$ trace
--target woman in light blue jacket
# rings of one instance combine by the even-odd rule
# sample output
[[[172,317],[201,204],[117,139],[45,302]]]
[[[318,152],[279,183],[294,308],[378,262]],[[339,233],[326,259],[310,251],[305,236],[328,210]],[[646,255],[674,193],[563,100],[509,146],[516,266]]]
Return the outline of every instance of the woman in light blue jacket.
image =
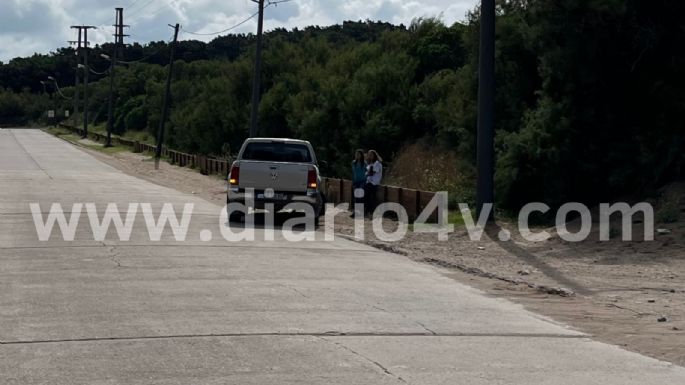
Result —
[[[357,196],[361,194],[357,191],[363,191],[367,178],[367,164],[365,161],[365,155],[363,150],[360,149],[356,150],[354,159],[352,163],[352,183],[353,191],[354,203],[363,203],[363,198]],[[351,216],[353,217],[357,214],[354,208]]]

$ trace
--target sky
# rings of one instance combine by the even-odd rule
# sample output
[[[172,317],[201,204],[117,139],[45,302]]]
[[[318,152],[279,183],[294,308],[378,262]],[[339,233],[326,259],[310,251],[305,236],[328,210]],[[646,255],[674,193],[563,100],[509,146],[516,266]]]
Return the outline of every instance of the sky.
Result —
[[[69,40],[76,40],[75,31],[70,29],[70,25],[94,25],[99,29],[89,31],[89,40],[96,44],[112,40],[115,7],[124,7],[124,23],[131,25],[125,32],[132,35],[124,41],[128,43],[135,41],[143,43],[153,40],[170,40],[174,32],[167,24],[180,23],[182,28],[179,39],[195,39],[209,41],[217,35],[194,35],[187,32],[214,33],[245,22],[231,31],[237,33],[257,32],[257,18],[248,19],[257,11],[257,5],[249,0],[0,0],[0,61],[7,62],[12,58],[29,56],[35,53],[47,53],[67,45]],[[475,7],[479,0],[270,0],[284,2],[268,6],[265,12],[265,29],[303,27],[313,25],[325,26],[340,23],[345,20],[378,20],[407,25],[416,17],[440,17],[447,25],[463,20],[467,12]]]

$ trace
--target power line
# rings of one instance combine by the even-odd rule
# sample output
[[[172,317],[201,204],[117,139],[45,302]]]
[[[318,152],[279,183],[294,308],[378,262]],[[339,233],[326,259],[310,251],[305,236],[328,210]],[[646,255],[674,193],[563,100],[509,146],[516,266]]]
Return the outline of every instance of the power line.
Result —
[[[127,6],[127,9],[131,10],[130,9],[140,0],[134,0],[132,3]]]
[[[101,22],[96,24],[95,25],[98,30],[99,29],[105,27],[109,27],[113,25],[108,24],[109,17],[108,17]],[[116,24],[116,21],[115,22]]]
[[[167,2],[167,3],[151,12],[145,13],[143,13],[137,12],[136,15],[131,18],[130,23],[132,23],[147,17],[148,18],[149,18],[155,15],[166,8],[172,4],[172,2]],[[150,2],[148,5],[151,4]]]
[[[243,25],[255,17],[259,15],[259,10],[245,19],[234,25],[220,31],[208,33],[189,31],[180,26],[181,31],[187,34],[201,36],[209,36],[216,35],[230,31]],[[172,0],[148,14],[140,14],[131,18],[131,23],[137,21],[141,18],[146,16],[150,17],[156,15],[162,11],[176,3],[177,0]],[[264,9],[272,5],[276,5],[293,1],[294,0],[275,0],[271,1],[267,1]],[[151,4],[155,0],[151,0],[136,11],[139,11]],[[131,34],[131,36],[136,36],[145,40],[152,41],[156,39],[150,39],[135,35],[136,34]],[[135,0],[129,7],[138,2],[140,0]]]
[[[138,7],[135,11],[131,11],[129,10],[133,16],[131,16],[130,21],[131,22],[139,16],[141,11],[146,8],[154,2],[157,0],[151,0],[141,5],[143,6]]]
[[[133,42],[143,42],[143,43],[147,42],[146,44],[150,42],[156,42],[164,39],[154,38],[152,38],[148,36],[144,36],[136,34],[130,33],[129,36],[134,38],[137,39]]]
[[[136,15],[153,3],[157,0],[150,0],[144,3],[136,9],[134,10],[135,7],[131,6],[127,10],[131,13],[137,14]],[[137,1],[133,3],[135,4]]]
[[[145,60],[159,53],[160,49],[157,49],[152,53],[146,56],[136,60],[128,61],[123,61],[119,60],[118,63],[125,64],[134,64]]]
[[[182,31],[188,34],[203,36],[207,36],[216,35],[230,31],[244,24],[255,17],[259,15],[259,10],[251,15],[247,18],[236,24],[230,27],[220,31],[209,33],[194,32],[186,30],[181,27]],[[269,1],[265,4],[264,9],[272,5],[276,5],[293,1],[294,0],[272,0],[274,1]]]
[[[171,5],[176,3],[176,0],[171,0],[161,7],[158,8],[150,13],[149,16],[152,17],[156,15],[163,10],[167,9],[166,8],[171,6]]]
[[[131,18],[130,24],[131,23],[136,22],[144,18],[151,18],[155,16],[166,9],[168,7],[170,7],[175,4],[177,0],[171,0],[166,3],[160,7],[148,13],[143,14],[139,14]]]
[[[57,91],[60,96],[66,100],[72,100],[73,98],[66,97],[62,92],[61,89],[58,84],[56,80],[57,79],[52,78],[54,84]]]
[[[95,71],[94,69],[90,68],[89,67],[89,71],[93,74],[100,75],[104,75],[108,73],[109,71],[109,69],[107,69],[104,71],[98,72],[100,71]]]
[[[109,17],[102,22],[95,25],[99,28],[102,27],[108,27],[113,26],[117,29],[116,25],[118,22],[118,21],[115,16],[115,20],[114,25],[111,25],[107,24],[107,20],[109,20]],[[126,8],[128,10],[132,9],[140,0],[135,0],[131,2]],[[155,0],[151,0],[151,2],[153,1]]]
[[[187,34],[203,36],[217,35],[234,29],[239,27],[255,17],[259,15],[260,11],[258,11],[248,17],[237,24],[223,30],[215,32],[210,33],[206,33],[194,32],[186,30],[183,28],[180,29]]]
[[[168,2],[161,7],[149,13],[135,16],[129,19],[129,23],[132,24],[145,17],[150,17],[154,16],[167,7],[171,6],[171,5],[177,3],[175,2],[179,0],[172,0]],[[159,41],[159,39],[140,35],[132,33],[129,33],[129,36],[141,39],[141,41]]]
[[[71,100],[74,98],[70,98],[66,96],[62,93],[60,88],[58,87],[57,86],[58,93],[63,99],[67,100]]]
[[[162,48],[163,47],[160,47],[156,49],[156,50],[149,54],[141,58],[135,60],[127,61],[118,60],[117,62],[119,63],[126,64],[134,64],[145,60],[150,58],[150,57],[154,56],[159,53]],[[166,41],[167,44],[171,43],[174,39],[169,39],[171,40]]]
[[[267,1],[267,7],[271,5],[276,5],[281,3],[285,3],[293,1],[294,0],[278,0],[276,1]]]
[[[114,24],[111,25],[107,23],[108,18],[103,21],[103,22],[96,24],[96,28],[113,27],[115,28],[115,35],[118,33],[123,33],[123,31],[119,31],[120,26],[119,25],[118,26],[119,22],[118,16],[115,16],[115,19]],[[129,3],[128,8],[130,8],[134,6],[139,0],[134,0],[130,5]],[[130,27],[127,25],[123,25],[123,27]]]

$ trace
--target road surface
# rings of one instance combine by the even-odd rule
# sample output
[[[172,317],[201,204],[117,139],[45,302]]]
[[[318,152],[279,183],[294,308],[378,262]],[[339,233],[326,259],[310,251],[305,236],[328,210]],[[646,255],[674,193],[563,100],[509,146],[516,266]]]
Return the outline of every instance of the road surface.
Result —
[[[529,312],[512,303],[490,297],[450,279],[442,270],[340,238],[334,241],[288,242],[278,233],[273,240],[227,242],[220,235],[219,207],[197,198],[123,174],[73,146],[38,130],[0,129],[0,384],[406,384],[685,384],[685,369],[591,340],[588,336]],[[95,240],[86,213],[81,214],[73,241],[65,241],[57,228],[47,241],[39,241],[29,204],[39,203],[44,218],[52,203],[60,203],[69,216],[73,203],[94,203],[101,215],[107,203],[117,203],[121,211],[131,203],[150,203],[157,216],[163,202],[178,208],[192,202],[194,210],[186,241],[177,242],[168,226],[158,241],[150,241],[142,213],[137,215],[130,241],[120,240],[113,228],[102,241]]]

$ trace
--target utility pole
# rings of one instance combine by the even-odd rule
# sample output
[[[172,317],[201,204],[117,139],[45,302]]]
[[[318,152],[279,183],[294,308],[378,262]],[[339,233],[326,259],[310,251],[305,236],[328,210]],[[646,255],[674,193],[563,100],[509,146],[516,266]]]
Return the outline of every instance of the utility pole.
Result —
[[[78,56],[81,50],[82,38],[82,29],[77,26],[72,26],[71,29],[78,28],[78,40],[74,41],[68,41],[72,44],[76,44],[75,57],[76,68],[75,72],[74,89],[74,98],[73,115],[74,127],[78,127],[78,114],[79,92],[79,85],[80,81],[78,64],[79,64]]]
[[[84,26],[84,45],[83,49],[84,53],[83,57],[84,65],[84,92],[83,90],[84,98],[83,121],[83,137],[86,138],[88,137],[88,111],[89,107],[88,94],[89,74],[90,70],[88,63],[89,48],[88,39],[88,29],[96,27],[90,26]]]
[[[161,157],[162,147],[164,138],[165,122],[167,118],[171,95],[171,89],[170,91],[174,59],[179,29],[179,25],[177,22],[175,26],[169,25],[170,27],[174,28],[174,36],[170,51],[170,55],[167,79],[163,104],[162,113],[159,126],[155,156],[157,160]]]
[[[51,121],[50,115],[49,111],[53,104],[54,104],[52,100],[52,95],[50,95],[50,106],[46,107],[48,108],[45,112],[49,124]],[[43,96],[47,95],[47,93],[46,86],[47,82],[41,80],[40,82],[43,88]]]
[[[96,28],[95,26],[87,26],[71,26],[71,28],[79,30],[79,41],[82,32],[83,34],[83,46],[78,47],[80,51],[79,53],[83,58],[84,82],[84,89],[83,93],[84,97],[83,122],[83,130],[82,137],[87,139],[88,129],[88,83],[89,79],[88,52],[89,48],[88,39],[88,30]]]
[[[265,0],[251,0],[256,3],[257,3],[259,8],[256,52],[254,66],[253,84],[251,108],[251,122],[249,136],[252,137],[256,137],[258,133],[258,112],[260,100],[261,74],[261,62],[262,40],[263,30],[264,8]]]
[[[123,36],[124,38],[123,30],[124,26],[123,21],[123,8],[117,7],[119,8],[115,8],[116,13],[115,20],[115,31],[114,36],[115,40],[111,56],[109,57],[110,63],[109,75],[110,79],[110,85],[108,105],[107,139],[106,140],[105,147],[111,147],[111,136],[113,129],[113,115],[114,95],[115,71],[118,53],[123,47]]]
[[[477,208],[479,216],[486,204],[494,204],[494,154],[495,72],[495,0],[481,0],[479,68],[477,155]],[[494,219],[494,206],[488,218],[489,223]]]

